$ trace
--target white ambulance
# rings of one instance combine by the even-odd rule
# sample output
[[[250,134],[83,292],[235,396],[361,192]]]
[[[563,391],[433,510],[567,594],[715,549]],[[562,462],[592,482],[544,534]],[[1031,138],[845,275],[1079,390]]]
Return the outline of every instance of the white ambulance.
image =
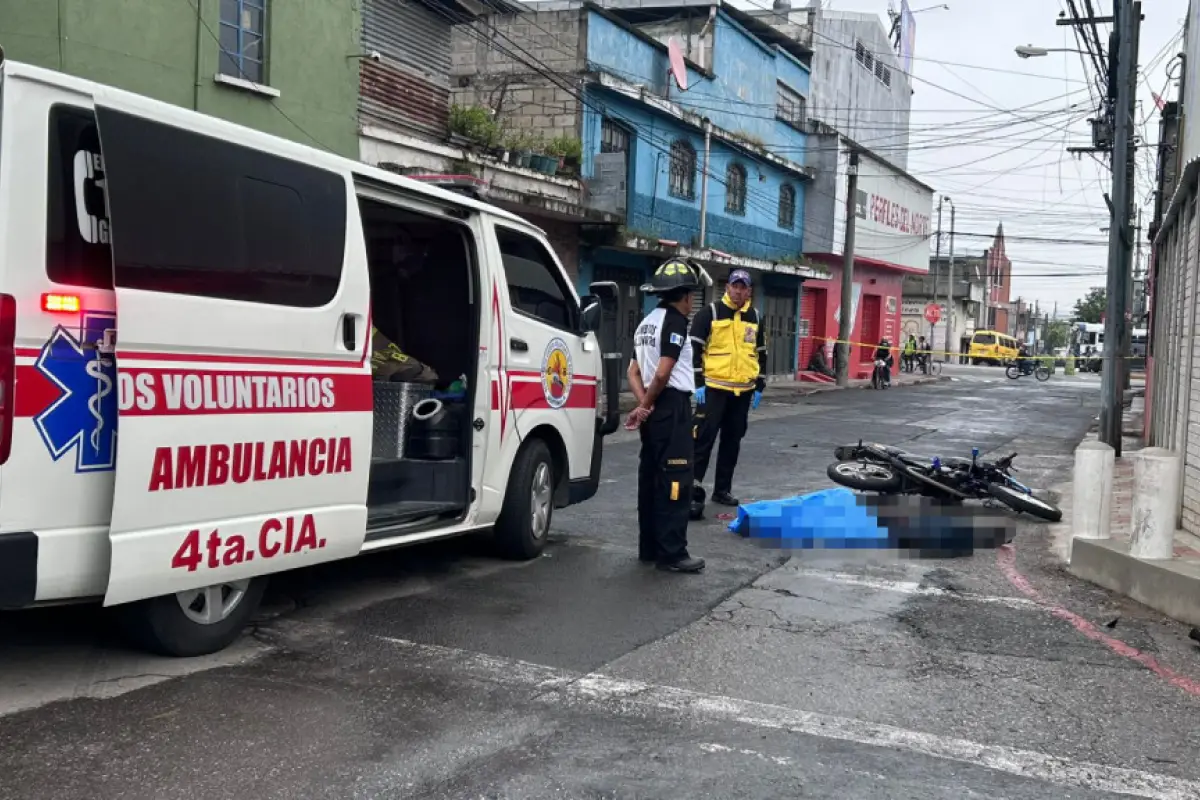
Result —
[[[532,559],[543,549],[553,510],[592,497],[599,483],[603,436],[618,425],[615,390],[600,404],[602,362],[614,389],[619,361],[603,359],[596,334],[610,283],[579,299],[543,233],[520,218],[466,197],[178,107],[12,61],[0,70],[0,609],[91,599],[120,607],[146,646],[171,656],[216,652],[236,639],[262,596],[267,575],[381,549],[490,528],[505,556]],[[372,380],[371,343],[375,327],[439,375],[437,388]]]

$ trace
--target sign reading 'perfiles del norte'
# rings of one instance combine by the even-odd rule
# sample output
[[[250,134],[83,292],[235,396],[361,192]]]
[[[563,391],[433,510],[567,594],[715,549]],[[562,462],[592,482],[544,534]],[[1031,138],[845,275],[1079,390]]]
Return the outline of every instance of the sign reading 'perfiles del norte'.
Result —
[[[862,154],[859,165],[857,192],[855,198],[856,256],[924,271],[928,269],[931,243],[936,225],[932,220],[933,191],[910,176],[886,163]],[[835,235],[840,242],[844,236],[844,198],[846,189],[844,179],[839,179],[838,186],[839,197]],[[839,175],[843,175],[848,167],[848,154],[839,159]]]

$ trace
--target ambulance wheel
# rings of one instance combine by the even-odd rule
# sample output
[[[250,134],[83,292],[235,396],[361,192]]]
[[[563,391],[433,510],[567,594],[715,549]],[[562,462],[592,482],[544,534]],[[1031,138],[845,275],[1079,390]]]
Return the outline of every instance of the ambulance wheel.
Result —
[[[125,627],[139,645],[161,655],[173,657],[195,657],[219,652],[232,644],[239,638],[260,604],[267,582],[267,577],[257,577],[149,599],[131,604],[124,609]]]
[[[502,556],[514,560],[527,560],[540,556],[548,537],[554,506],[554,463],[548,446],[541,439],[530,439],[523,444],[516,457],[507,487],[502,511],[494,527],[495,540]]]

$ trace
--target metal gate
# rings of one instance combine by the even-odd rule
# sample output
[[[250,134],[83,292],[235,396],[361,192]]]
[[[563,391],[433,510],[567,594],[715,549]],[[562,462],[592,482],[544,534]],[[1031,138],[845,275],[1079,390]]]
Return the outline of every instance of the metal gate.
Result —
[[[596,265],[594,269],[594,281],[614,281],[618,287],[618,299],[616,311],[616,336],[618,349],[623,355],[622,366],[626,365],[632,356],[634,336],[638,324],[643,316],[643,295],[639,288],[643,282],[643,273],[639,269],[606,265]],[[622,368],[621,391],[628,391],[628,381]]]
[[[880,329],[881,299],[880,295],[863,295],[861,302],[861,326],[859,340],[859,362],[863,364],[869,364],[873,362],[876,346],[880,339],[881,335]]]
[[[768,375],[794,375],[796,370],[795,344],[797,331],[798,311],[795,292],[769,289],[764,293],[762,307],[764,331],[768,349],[768,357],[766,371]]]

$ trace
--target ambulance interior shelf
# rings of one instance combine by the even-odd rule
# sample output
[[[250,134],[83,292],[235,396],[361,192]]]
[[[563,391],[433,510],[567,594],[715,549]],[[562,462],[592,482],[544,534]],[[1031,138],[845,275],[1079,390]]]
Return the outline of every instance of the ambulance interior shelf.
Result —
[[[360,197],[360,210],[366,235],[373,324],[406,355],[436,373],[436,379],[420,382],[377,381],[374,385],[374,437],[368,497],[369,527],[381,539],[394,527],[430,518],[434,523],[462,516],[468,507],[470,487],[471,417],[474,385],[467,377],[475,374],[478,351],[478,309],[471,233],[458,222],[428,216]]]

